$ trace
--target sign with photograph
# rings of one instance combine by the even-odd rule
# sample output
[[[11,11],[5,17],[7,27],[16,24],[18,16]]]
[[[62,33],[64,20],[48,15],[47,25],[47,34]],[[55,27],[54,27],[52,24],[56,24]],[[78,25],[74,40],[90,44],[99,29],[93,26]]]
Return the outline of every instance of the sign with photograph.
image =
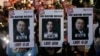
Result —
[[[9,29],[10,43],[10,47],[17,48],[23,48],[34,47],[34,33],[33,35],[34,31],[34,25],[33,27],[34,20],[33,22],[34,17],[33,10],[11,10],[13,11],[9,11]]]
[[[63,23],[64,15],[63,10],[40,10],[39,17],[40,21],[39,19],[39,34],[40,46],[43,47],[61,47],[63,42],[64,37],[63,34],[64,33],[63,28]]]
[[[68,41],[70,44],[71,45],[91,45],[93,40],[93,30],[92,32],[93,28],[92,30],[93,26],[92,27],[93,23],[93,8],[69,8],[71,9],[66,9],[68,10],[67,14],[68,18]]]

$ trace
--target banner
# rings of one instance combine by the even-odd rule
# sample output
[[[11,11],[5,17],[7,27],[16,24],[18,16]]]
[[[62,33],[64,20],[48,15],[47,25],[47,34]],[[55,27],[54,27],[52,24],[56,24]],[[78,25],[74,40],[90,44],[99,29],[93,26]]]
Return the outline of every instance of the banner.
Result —
[[[34,17],[33,10],[15,10],[13,11],[9,11],[9,31],[10,43],[10,47],[15,48],[23,48],[34,47],[34,33],[33,35],[34,31],[34,25],[33,27],[34,23],[33,25],[34,21],[33,22]]]
[[[63,28],[63,23],[64,15],[63,10],[40,10],[39,17],[40,21],[39,19],[39,34],[40,46],[43,47],[61,47],[63,42],[64,36],[63,37],[64,33]]]
[[[67,12],[68,20],[68,41],[70,44],[71,45],[91,45],[93,41],[93,8],[69,8]]]

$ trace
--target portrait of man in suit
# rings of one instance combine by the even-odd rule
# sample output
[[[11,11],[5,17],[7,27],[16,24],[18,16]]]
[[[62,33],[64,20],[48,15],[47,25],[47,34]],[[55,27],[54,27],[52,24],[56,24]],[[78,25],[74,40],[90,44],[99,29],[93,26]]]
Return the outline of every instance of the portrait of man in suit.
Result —
[[[44,29],[47,30],[43,32],[43,40],[57,40],[61,37],[60,36],[59,32],[58,32],[53,29],[57,27],[54,27],[57,25],[54,25],[54,21],[50,20],[48,20],[45,25],[46,28]],[[55,24],[56,24],[56,23],[55,22]],[[58,23],[58,25],[59,25],[59,24]]]
[[[86,17],[81,18],[83,17],[77,17],[72,19],[77,19],[72,21],[74,21],[74,22],[72,26],[72,40],[87,40],[88,38],[88,29],[86,21],[88,22],[88,20],[83,20],[85,19],[89,19]]]
[[[30,21],[27,19],[19,20],[21,19],[15,19],[14,22],[15,20],[15,24],[14,35],[14,39],[13,37],[15,43],[16,42],[29,42],[29,35],[30,33],[28,29],[29,24],[28,26],[29,22]],[[28,22],[26,22],[27,20]]]

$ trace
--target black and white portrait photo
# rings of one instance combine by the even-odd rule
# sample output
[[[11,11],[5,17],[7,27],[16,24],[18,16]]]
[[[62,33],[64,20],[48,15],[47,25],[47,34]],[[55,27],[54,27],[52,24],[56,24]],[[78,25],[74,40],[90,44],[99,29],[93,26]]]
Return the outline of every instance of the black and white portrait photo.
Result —
[[[42,40],[60,40],[60,19],[42,19]]]
[[[72,40],[84,40],[88,39],[88,33],[89,31],[87,26],[88,24],[88,17],[72,17]]]
[[[14,39],[13,37],[14,41],[15,42],[29,42],[29,37],[30,33],[28,28],[29,26],[29,19],[13,19],[13,27],[14,31],[13,29],[14,33]]]

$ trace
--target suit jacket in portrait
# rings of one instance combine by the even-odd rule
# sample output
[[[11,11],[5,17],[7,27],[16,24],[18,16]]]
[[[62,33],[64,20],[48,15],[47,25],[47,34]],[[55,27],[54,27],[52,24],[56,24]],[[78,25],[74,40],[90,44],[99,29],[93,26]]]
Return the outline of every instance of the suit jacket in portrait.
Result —
[[[88,28],[84,29],[81,31],[76,30],[78,29],[73,29],[72,32],[72,40],[88,40]]]
[[[49,32],[51,33],[45,32],[43,35],[43,40],[59,40],[60,37],[58,33],[54,32]]]
[[[27,30],[22,33],[20,33],[17,31],[14,32],[14,39],[13,37],[15,43],[16,42],[29,42],[29,34],[30,34],[28,30]]]

